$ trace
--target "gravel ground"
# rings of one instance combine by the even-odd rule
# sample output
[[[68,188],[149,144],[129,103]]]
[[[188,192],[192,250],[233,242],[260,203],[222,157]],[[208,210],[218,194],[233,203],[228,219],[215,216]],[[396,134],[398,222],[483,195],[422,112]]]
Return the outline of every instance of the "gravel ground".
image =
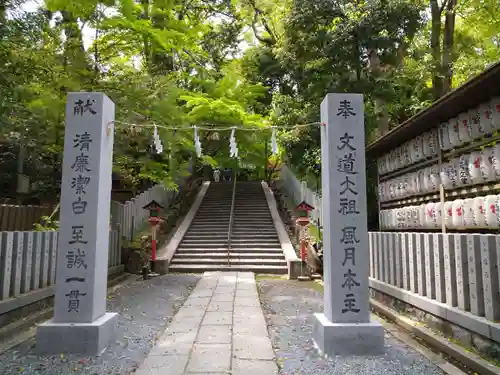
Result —
[[[163,332],[175,313],[182,305],[200,277],[195,275],[167,275],[146,281],[133,277],[108,296],[108,311],[120,313],[117,341],[113,344],[99,357],[84,357],[72,355],[62,355],[46,357],[38,357],[34,352],[35,339],[30,340],[0,355],[0,375],[69,375],[73,374],[86,375],[99,375],[112,374],[127,375],[133,372],[145,358],[154,344],[157,336]]]
[[[327,360],[318,355],[312,341],[312,313],[323,311],[323,296],[312,283],[305,283],[275,279],[260,279],[259,284],[259,290],[266,320],[280,369],[280,375],[383,375],[443,375],[442,371],[428,360],[389,334],[386,334],[386,351],[383,356],[371,357],[337,357]]]

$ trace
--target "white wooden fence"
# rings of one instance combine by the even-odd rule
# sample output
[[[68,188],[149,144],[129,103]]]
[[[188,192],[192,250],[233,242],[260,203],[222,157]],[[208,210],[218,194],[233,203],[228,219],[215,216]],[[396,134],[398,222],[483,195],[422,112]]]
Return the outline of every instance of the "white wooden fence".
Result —
[[[118,223],[122,236],[128,240],[132,240],[136,232],[142,229],[147,222],[150,212],[142,208],[152,200],[154,200],[164,206],[167,206],[175,194],[173,191],[169,191],[160,185],[156,185],[123,204],[122,203],[113,201],[111,204],[111,218],[112,226],[116,227]]]
[[[152,200],[154,200],[163,206],[167,207],[176,194],[174,191],[168,190],[163,185],[156,185],[140,194],[123,204],[115,201],[111,202],[111,222],[113,228],[120,228],[121,236],[128,240],[132,240],[137,232],[143,229],[147,222],[149,216],[149,212],[142,208]],[[179,179],[176,183],[181,191],[190,176]],[[192,172],[192,166],[190,163],[189,171]]]
[[[405,302],[422,310],[500,343],[500,316],[500,235],[481,234],[404,233],[398,232],[369,232],[370,276],[370,288]],[[320,201],[321,199],[296,178],[288,168],[283,168],[280,178],[285,189],[289,195],[293,196],[296,202],[311,196]],[[321,217],[321,203],[315,205],[314,216]]]
[[[56,271],[56,258],[58,235],[58,231],[14,231],[4,232],[0,231],[0,315],[13,310],[33,303],[53,295]],[[121,261],[122,238],[132,239],[135,233],[143,228],[147,221],[149,214],[143,207],[152,200],[156,201],[166,207],[175,195],[174,191],[169,191],[160,185],[156,185],[124,204],[117,202],[111,202],[111,223],[109,245],[108,275],[124,270]],[[177,183],[181,191],[190,176],[179,179]],[[190,165],[189,170],[193,170]]]
[[[58,231],[18,231],[14,232],[0,232],[0,315],[9,311],[48,297],[53,295],[56,273],[56,258],[58,235]],[[108,268],[110,274],[122,271],[121,262],[121,239],[118,230],[111,230],[108,250],[109,254]]]
[[[280,172],[280,180],[288,194],[293,198],[296,204],[298,204],[304,201],[315,208],[310,214],[312,219],[317,223],[318,221],[322,224],[322,203],[320,194],[317,193],[310,189],[305,181],[300,181],[295,175],[287,166],[283,166]]]

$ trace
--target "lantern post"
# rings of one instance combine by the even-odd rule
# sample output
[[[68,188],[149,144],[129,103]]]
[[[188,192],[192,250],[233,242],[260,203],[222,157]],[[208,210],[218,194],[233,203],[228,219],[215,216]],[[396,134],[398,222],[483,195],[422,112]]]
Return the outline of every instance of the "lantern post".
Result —
[[[315,208],[303,200],[296,208],[297,213],[298,212],[299,216],[296,220],[296,224],[302,227],[301,231],[300,246],[301,268],[301,276],[297,277],[299,281],[307,281],[311,279],[304,274],[303,270],[304,264],[307,260],[307,253],[309,237],[307,232],[307,228],[310,223],[309,212]]]
[[[151,258],[152,262],[156,261],[157,246],[156,233],[159,225],[162,220],[159,216],[159,210],[165,208],[154,200],[153,200],[143,207],[143,209],[149,210],[149,217],[148,222],[150,223],[152,230],[152,251]]]

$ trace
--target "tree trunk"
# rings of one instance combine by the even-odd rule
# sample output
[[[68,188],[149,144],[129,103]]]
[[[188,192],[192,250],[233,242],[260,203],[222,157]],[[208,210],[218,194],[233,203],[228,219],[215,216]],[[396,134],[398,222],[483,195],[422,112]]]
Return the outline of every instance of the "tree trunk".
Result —
[[[379,137],[384,135],[389,132],[389,123],[390,117],[386,105],[386,101],[381,97],[374,97],[375,110],[377,114],[378,126],[373,135],[375,139]],[[380,77],[383,72],[381,68],[380,59],[376,50],[377,49],[373,49],[368,52],[369,70],[373,77]]]
[[[144,34],[143,37],[144,52],[143,50],[144,59],[147,71],[150,72],[151,66],[151,55],[150,40],[147,34]],[[141,4],[143,9],[143,13],[141,14],[140,18],[144,20],[149,20],[150,15],[149,14],[149,9],[150,5],[149,0],[141,0]]]
[[[441,38],[441,16],[442,12],[438,3],[438,0],[430,0],[431,16],[431,39],[430,41],[432,57],[432,83],[434,100],[439,99],[442,95],[443,90],[442,77],[442,69],[440,40]]]
[[[453,69],[453,54],[454,36],[456,11],[457,0],[448,0],[446,8],[445,22],[443,36],[443,45],[442,68],[443,77],[442,82],[442,95],[444,95],[452,90]]]

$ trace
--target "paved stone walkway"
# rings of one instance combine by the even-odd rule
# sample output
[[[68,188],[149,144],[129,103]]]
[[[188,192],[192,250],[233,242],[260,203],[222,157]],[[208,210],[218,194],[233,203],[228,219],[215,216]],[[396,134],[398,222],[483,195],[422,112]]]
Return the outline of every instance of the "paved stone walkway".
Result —
[[[247,272],[206,272],[182,307],[141,366],[135,375],[181,375],[200,374],[221,375],[229,373],[233,375],[244,375],[251,374],[274,375],[278,373],[277,365],[259,299],[254,274]]]

